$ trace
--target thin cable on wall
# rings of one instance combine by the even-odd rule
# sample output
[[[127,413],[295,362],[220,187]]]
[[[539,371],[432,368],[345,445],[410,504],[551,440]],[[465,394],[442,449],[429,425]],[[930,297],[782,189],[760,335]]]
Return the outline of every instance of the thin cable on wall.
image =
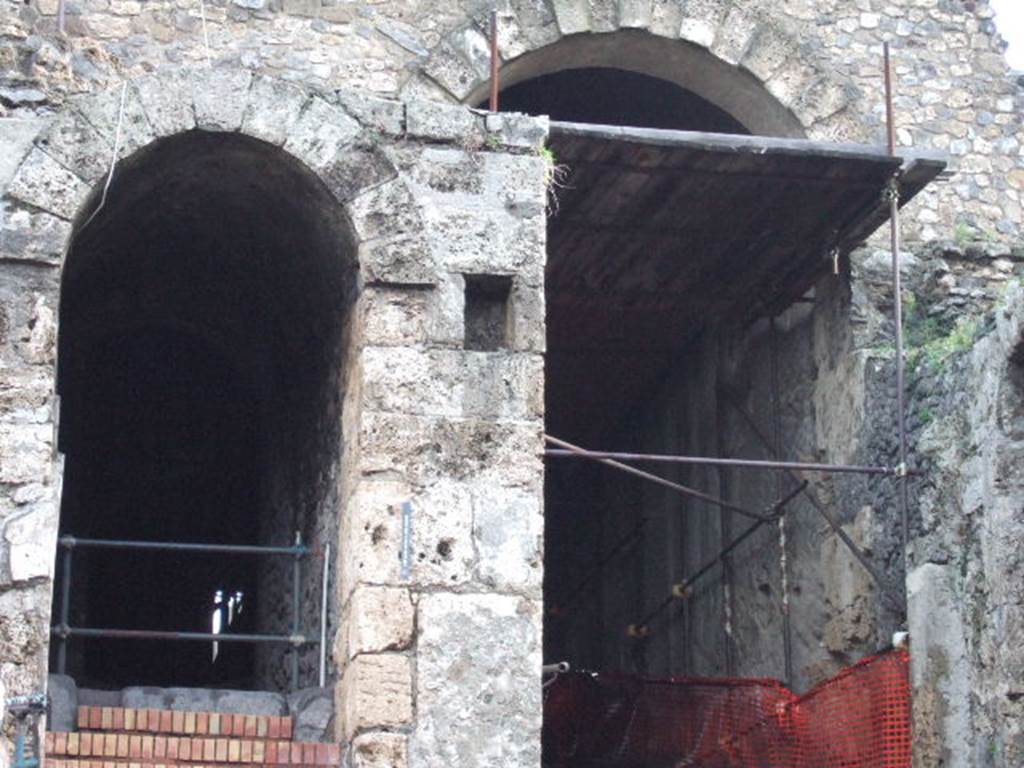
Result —
[[[92,222],[104,207],[112,180],[115,168],[120,152],[123,123],[128,85],[128,81],[123,81],[122,86],[118,117],[115,134],[115,140],[107,176],[101,196],[100,203],[79,229],[78,235]]]
[[[208,67],[212,67],[212,59],[210,51],[210,45],[205,10],[205,0],[199,0],[200,15],[203,33],[205,54]]]

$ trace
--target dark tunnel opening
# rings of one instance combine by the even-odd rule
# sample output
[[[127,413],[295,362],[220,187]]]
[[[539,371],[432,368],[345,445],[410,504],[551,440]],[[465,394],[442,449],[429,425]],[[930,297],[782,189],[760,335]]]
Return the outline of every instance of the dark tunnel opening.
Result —
[[[120,164],[103,207],[82,214],[65,270],[61,304],[59,390],[62,400],[60,448],[66,457],[60,535],[89,539],[288,546],[298,536],[314,550],[333,535],[340,445],[340,416],[347,321],[354,289],[348,225],[332,195],[311,172],[282,150],[245,136],[191,132],[156,142]],[[68,623],[73,627],[196,632],[289,634],[292,609],[291,562],[279,557],[75,547]],[[282,689],[288,686],[287,645],[71,637],[67,649],[67,671],[82,686],[105,688],[141,685]],[[319,635],[319,565],[308,558],[302,574],[302,630]],[[306,647],[301,653],[304,681],[311,682],[318,649]],[[60,622],[63,576],[59,554],[53,622]]]

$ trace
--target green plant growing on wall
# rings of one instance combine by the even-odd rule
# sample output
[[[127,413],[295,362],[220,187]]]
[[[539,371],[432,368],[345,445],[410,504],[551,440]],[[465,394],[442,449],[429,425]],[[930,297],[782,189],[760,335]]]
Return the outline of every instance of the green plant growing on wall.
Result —
[[[904,330],[907,353],[907,365],[914,369],[924,364],[934,369],[939,367],[956,354],[970,349],[983,330],[983,326],[979,318],[971,316],[956,319],[928,313],[927,308],[923,306],[914,294],[906,294],[904,301]]]
[[[560,163],[551,147],[543,145],[537,148],[537,153],[545,163],[544,181],[547,192],[547,213],[549,217],[557,214],[559,207],[558,191],[568,187],[567,182],[570,172],[568,165]]]

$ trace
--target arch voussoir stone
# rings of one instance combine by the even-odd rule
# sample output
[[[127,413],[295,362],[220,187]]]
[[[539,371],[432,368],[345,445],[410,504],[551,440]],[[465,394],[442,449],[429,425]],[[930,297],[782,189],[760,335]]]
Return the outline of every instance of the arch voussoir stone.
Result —
[[[591,13],[588,0],[552,0],[552,5],[558,28],[563,36],[591,31]]]
[[[190,70],[168,70],[144,76],[135,80],[132,85],[147,116],[156,138],[164,137],[194,129],[196,125],[195,112],[193,105],[193,76]]]
[[[139,97],[135,83],[129,82],[125,87],[109,89],[85,96],[76,97],[71,103],[72,108],[82,115],[85,119],[104,139],[111,148],[118,142],[120,148],[118,160],[127,156],[155,140],[156,134]],[[109,156],[105,162],[109,166]]]
[[[90,191],[90,186],[78,175],[69,170],[48,154],[38,147],[34,147],[19,166],[6,190],[6,195],[12,199],[47,212],[70,222]]]
[[[653,5],[652,0],[619,0],[619,28],[649,29],[653,20]]]
[[[108,172],[112,147],[93,127],[82,115],[73,109],[65,109],[56,115],[45,130],[36,138],[35,143],[42,151],[87,182],[94,182]]]
[[[242,119],[241,130],[245,134],[277,146],[282,146],[288,139],[302,111],[310,97],[307,91],[290,83],[278,79],[265,76],[256,76],[250,88],[248,103]]]
[[[247,69],[223,68],[209,68],[196,71],[193,81],[193,102],[195,111],[196,125],[200,129],[214,131],[236,131],[240,129],[247,104],[253,74]]]
[[[314,171],[319,172],[333,163],[344,148],[352,143],[361,130],[360,124],[345,111],[318,95],[314,95],[305,106],[295,122],[283,146],[285,150],[303,162]]]
[[[470,62],[466,60],[456,48],[449,42],[443,42],[434,51],[424,66],[423,71],[426,75],[448,92],[456,100],[461,101],[468,97],[481,83],[482,79]]]

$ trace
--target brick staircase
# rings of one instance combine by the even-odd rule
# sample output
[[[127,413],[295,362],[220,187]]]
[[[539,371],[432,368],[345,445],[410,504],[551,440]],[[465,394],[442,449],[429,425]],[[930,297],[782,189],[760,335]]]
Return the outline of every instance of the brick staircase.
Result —
[[[77,712],[78,731],[72,732],[47,732],[45,738],[46,767],[51,768],[216,768],[231,766],[290,766],[294,768],[314,768],[340,765],[340,747],[336,744],[296,742],[292,740],[293,722],[291,717],[281,717],[113,707],[81,706]]]

